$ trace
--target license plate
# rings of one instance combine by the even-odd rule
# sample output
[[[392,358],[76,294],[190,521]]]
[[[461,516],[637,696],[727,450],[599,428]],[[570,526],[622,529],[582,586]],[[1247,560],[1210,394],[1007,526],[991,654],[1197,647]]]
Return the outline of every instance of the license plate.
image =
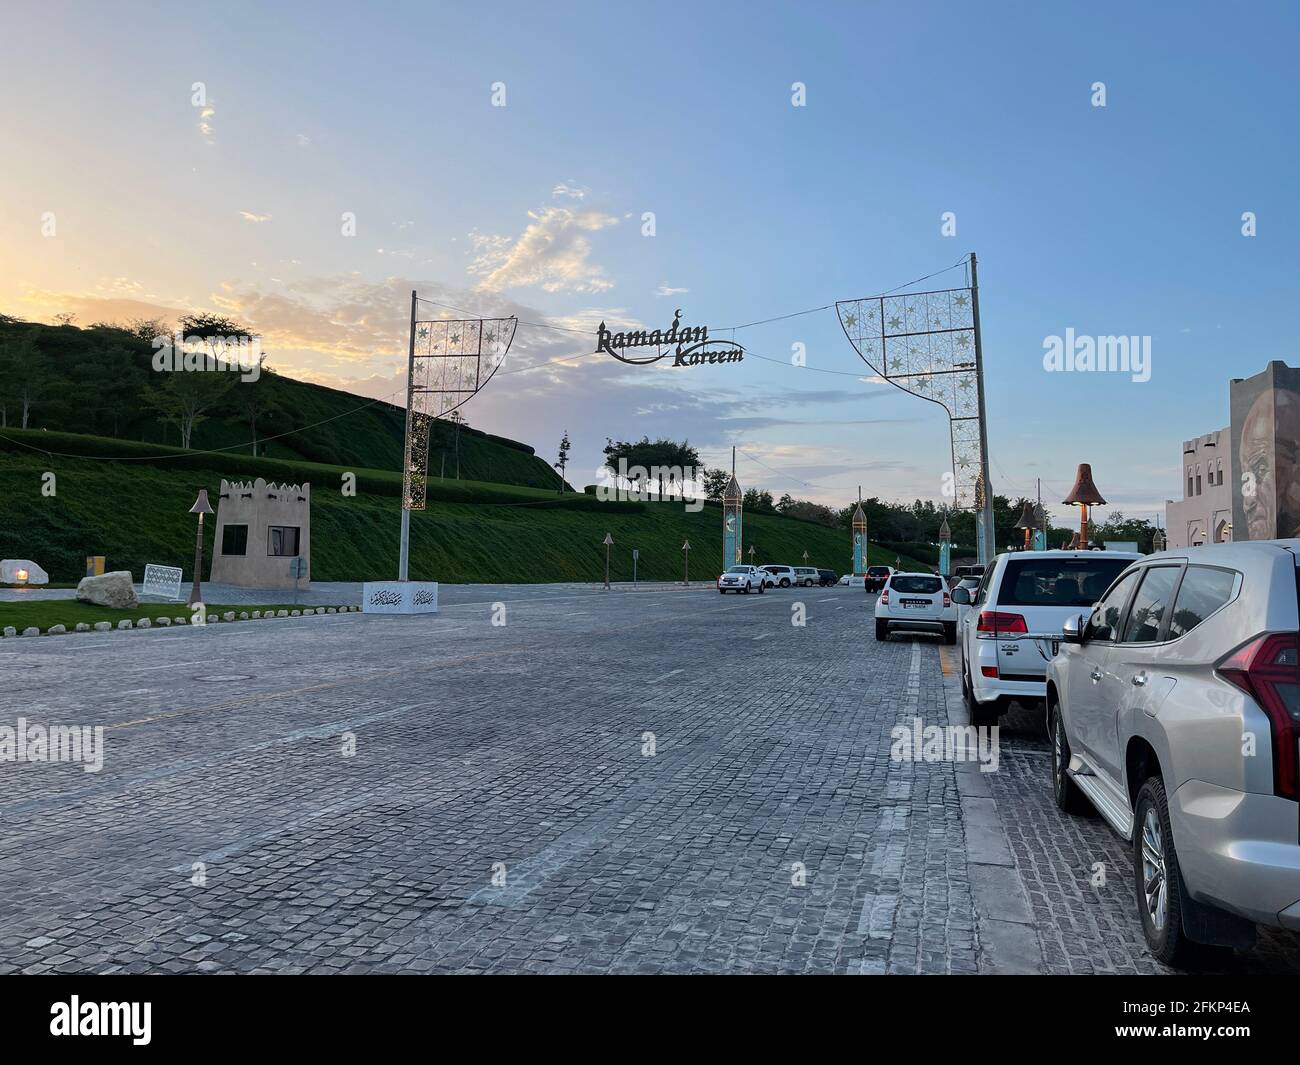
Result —
[[[934,604],[926,600],[909,600],[905,599],[901,601],[902,606],[909,609],[925,609],[930,607]]]

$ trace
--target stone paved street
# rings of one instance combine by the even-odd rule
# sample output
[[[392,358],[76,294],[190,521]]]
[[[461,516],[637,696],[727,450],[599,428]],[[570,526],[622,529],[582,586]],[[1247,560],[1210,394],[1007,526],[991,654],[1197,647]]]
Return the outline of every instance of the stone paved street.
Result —
[[[1028,711],[1012,716],[998,769],[890,760],[890,731],[897,723],[962,721],[950,650],[928,637],[875,643],[863,592],[840,587],[721,597],[713,589],[537,587],[446,587],[438,617],[406,618],[343,615],[0,642],[4,722],[106,726],[103,772],[72,764],[0,764],[0,972],[427,972],[773,972],[906,973],[1160,971],[1143,950],[1121,846],[1099,820],[1060,816],[1048,797],[1045,746]],[[1232,971],[1300,972],[1300,938],[1273,933]],[[1107,863],[1109,887],[1090,887],[1092,863]],[[796,602],[806,609],[806,626],[791,625]]]

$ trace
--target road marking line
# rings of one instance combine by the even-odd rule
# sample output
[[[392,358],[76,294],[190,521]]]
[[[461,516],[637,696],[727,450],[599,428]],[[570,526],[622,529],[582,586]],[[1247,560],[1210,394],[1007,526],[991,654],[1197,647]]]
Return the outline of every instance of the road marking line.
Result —
[[[665,680],[684,671],[684,669],[678,668],[651,680],[650,683],[656,683],[660,681]]]
[[[754,641],[765,639],[771,634],[769,633],[763,633],[752,637]]]

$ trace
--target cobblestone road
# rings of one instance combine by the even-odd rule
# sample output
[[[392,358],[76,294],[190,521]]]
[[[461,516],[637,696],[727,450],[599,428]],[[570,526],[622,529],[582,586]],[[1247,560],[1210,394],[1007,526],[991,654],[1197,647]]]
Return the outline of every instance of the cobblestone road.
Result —
[[[1028,722],[1012,728],[999,770],[890,760],[890,730],[898,723],[960,721],[951,664],[933,639],[873,641],[866,596],[841,588],[720,597],[713,590],[536,588],[449,589],[438,617],[392,618],[345,615],[3,642],[3,723],[105,725],[105,763],[98,774],[73,764],[0,764],[0,972],[235,971],[839,972],[1156,971],[1141,946],[1122,872],[1101,895],[1087,885],[1092,861],[1122,861],[1099,820],[1062,821],[1047,798],[1042,753]],[[1300,971],[1296,938],[1272,937],[1247,966]],[[791,624],[798,603],[807,624]]]

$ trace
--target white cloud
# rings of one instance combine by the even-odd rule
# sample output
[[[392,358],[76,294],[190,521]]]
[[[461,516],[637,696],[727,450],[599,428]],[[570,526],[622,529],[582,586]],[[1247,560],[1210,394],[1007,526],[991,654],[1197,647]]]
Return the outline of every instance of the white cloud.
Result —
[[[670,287],[667,282],[663,282],[657,287],[655,295],[663,297],[670,296],[689,292],[689,289],[684,287]]]
[[[241,210],[239,213],[244,220],[255,223],[262,223],[271,220],[272,216],[268,213],[264,214],[255,213]]]
[[[583,200],[590,193],[590,189],[580,186],[575,183],[561,182],[554,187],[552,191],[553,198],[559,198],[563,197],[572,199]]]
[[[470,274],[481,278],[478,287],[483,292],[501,292],[512,288],[539,287],[548,292],[598,293],[614,287],[614,282],[605,276],[604,269],[590,260],[591,243],[584,234],[598,231],[618,223],[618,217],[599,210],[549,206],[528,213],[532,221],[517,239],[474,232],[470,234],[476,256],[467,269]]]

